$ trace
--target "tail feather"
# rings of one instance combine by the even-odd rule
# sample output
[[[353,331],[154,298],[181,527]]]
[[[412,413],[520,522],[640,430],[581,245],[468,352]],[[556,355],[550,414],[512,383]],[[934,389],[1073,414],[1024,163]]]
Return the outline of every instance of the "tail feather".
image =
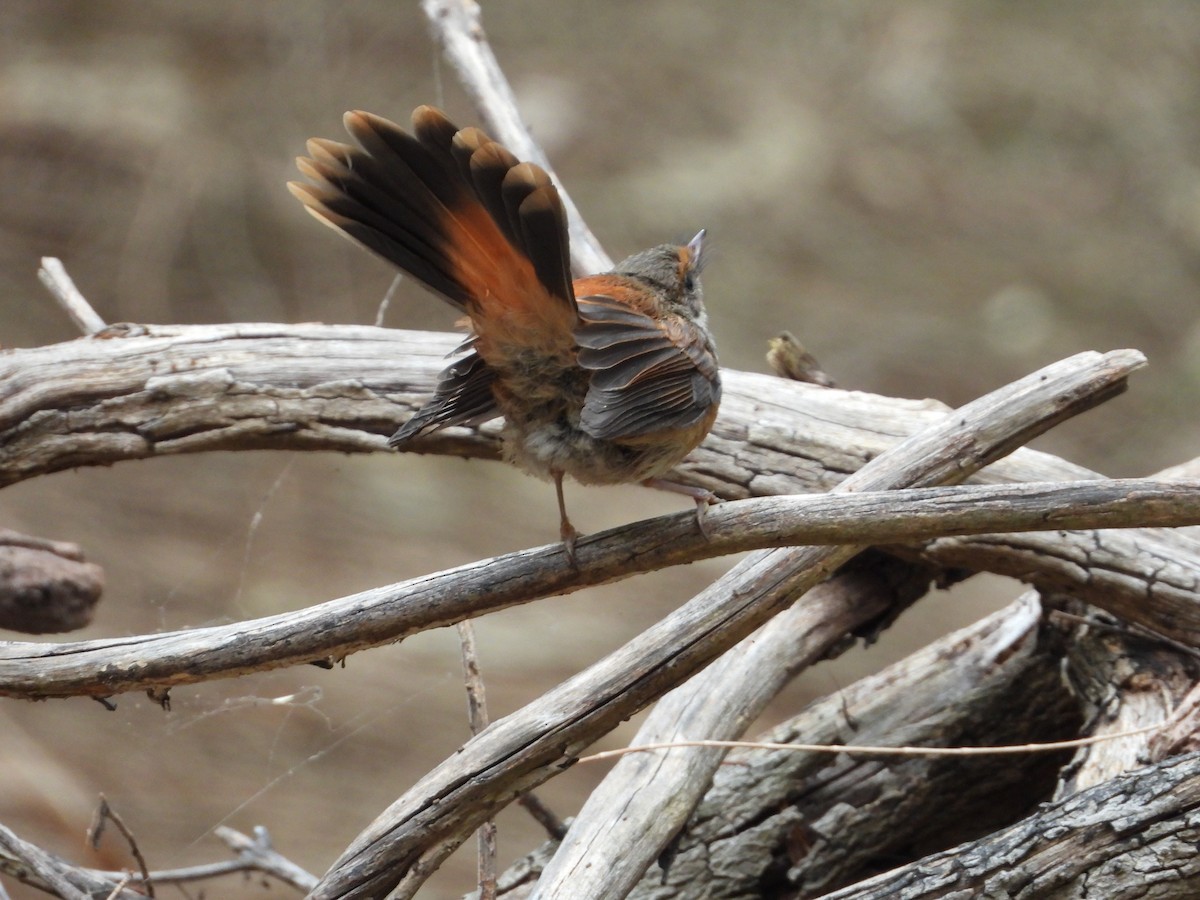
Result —
[[[478,128],[468,128],[456,133],[451,149],[462,176],[472,186],[475,196],[511,244],[520,251],[526,251],[514,215],[516,211],[508,206],[502,194],[502,184],[509,170],[519,165],[518,161],[507,149],[491,140]]]
[[[527,342],[532,329],[544,334],[543,346],[569,346],[577,315],[569,272],[565,210],[549,177],[537,166],[522,162],[478,129],[458,130],[443,114],[429,106],[414,111],[412,135],[385,119],[362,112],[346,113],[345,125],[359,147],[319,139],[308,143],[310,159],[298,161],[300,169],[314,184],[292,183],[289,187],[314,216],[403,269],[469,315],[482,341],[478,351],[487,358],[498,344]]]
[[[569,249],[566,239],[559,240],[558,236],[564,229],[563,208],[556,189],[542,170],[526,163],[530,171],[529,182],[518,175],[522,190],[527,183],[535,185],[519,204],[519,216],[524,244],[539,281],[556,297],[569,300],[571,307],[575,307],[573,289],[570,273]],[[537,184],[539,174],[546,184]]]
[[[393,214],[389,209],[393,202],[416,215],[420,208],[416,203],[388,200],[382,194],[388,181],[372,177],[369,183],[379,185],[376,196],[364,200],[360,198],[367,182],[327,149],[310,146],[311,160],[298,159],[298,169],[319,186],[292,182],[288,187],[315,218],[332,227],[403,269],[465,312],[472,298],[462,285],[455,262],[437,242],[429,239],[430,229],[412,226],[413,219]],[[355,168],[361,172],[369,166],[368,157],[354,160]]]

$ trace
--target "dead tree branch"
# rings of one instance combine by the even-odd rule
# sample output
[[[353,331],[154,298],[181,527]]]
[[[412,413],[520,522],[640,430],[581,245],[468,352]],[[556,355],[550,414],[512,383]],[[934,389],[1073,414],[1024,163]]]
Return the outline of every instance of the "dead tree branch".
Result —
[[[623,719],[682,682],[789,605],[862,548],[841,546],[764,551],[750,556],[707,589],[622,648],[518,712],[496,722],[435,769],[360,834],[312,893],[313,900],[380,897],[395,889],[397,897],[411,897],[434,869],[483,821],[523,791],[567,767],[578,752]],[[1111,393],[1094,380],[1097,371],[1080,371],[1079,358],[1059,363],[979,399],[870,462],[836,488],[838,494],[961,480],[1083,406],[1090,406]]]
[[[1191,753],[1104,782],[1048,806],[1028,818],[978,840],[824,896],[826,900],[908,900],[972,895],[985,890],[991,895],[1041,897],[1105,897],[1148,896],[1185,899],[1195,896],[1200,882],[1200,856],[1194,852],[1194,824],[1200,805],[1200,753]]]
[[[116,900],[135,900],[145,895],[120,888],[120,880],[110,880],[76,867],[20,838],[8,828],[0,824],[0,870],[23,882],[41,888],[64,900],[92,900],[96,897],[112,897]]]
[[[910,536],[963,529],[967,517],[978,529],[1056,527],[1065,520],[1106,527],[1139,521],[1194,521],[1200,518],[1200,491],[1193,487],[1133,480],[1070,485],[960,488],[969,495],[990,498],[997,506],[976,516],[956,491],[933,489],[852,494],[837,505],[839,497],[799,497],[729,503],[713,509],[706,520],[707,538],[697,532],[692,513],[680,513],[629,525],[580,540],[574,566],[558,545],[527,550],[333,600],[312,607],[244,622],[147,635],[57,644],[9,642],[0,647],[0,695],[36,699],[80,695],[107,696],[133,690],[163,688],[335,658],[514,605],[698,559],[749,549],[795,544],[875,544],[904,532]],[[1187,617],[1175,619],[1170,627],[1194,640],[1197,632]],[[760,516],[746,516],[738,507],[766,505]],[[943,507],[948,523],[931,514],[926,506]]]
[[[660,700],[632,741],[633,746],[689,739],[732,739],[741,736],[774,696],[803,669],[828,656],[846,637],[889,610],[903,609],[925,593],[935,573],[933,567],[911,566],[878,554],[866,554],[867,565],[850,564],[828,581],[816,587],[698,675]],[[618,894],[631,888],[680,831],[710,783],[726,751],[688,748],[668,753],[638,754],[622,758],[584,804],[538,884],[542,897],[587,897],[602,889]]]
[[[414,409],[429,392],[454,337],[362,327],[242,325],[111,329],[97,336],[42,348],[0,352],[0,486],[66,468],[184,452],[269,448],[363,452],[383,449],[404,408]],[[722,412],[711,435],[671,477],[730,498],[824,491],[902,438],[946,414],[941,406],[827,389],[766,376],[727,372]],[[1167,531],[941,539],[924,548],[924,557],[943,566],[1017,574],[1037,571],[1043,587],[1068,594],[1085,580],[1090,600],[1123,618],[1184,640],[1191,640],[1200,553],[1195,542]],[[1035,451],[1022,450],[979,476],[986,483],[1096,479],[1097,474]],[[419,451],[495,459],[497,446],[489,431],[450,429],[420,443]],[[1134,351],[1116,351],[1107,358],[1131,371],[1142,361]],[[1124,381],[1114,378],[1111,390],[1121,391]]]
[[[1048,793],[1062,757],[1026,756],[981,759],[881,758],[738,748],[712,773],[712,784],[666,852],[628,894],[635,900],[693,900],[711,889],[732,900],[751,900],[773,892],[815,896],[876,871],[883,860],[919,855],[921,846],[941,846],[979,837],[989,829],[1026,812],[1039,783]],[[900,662],[816,702],[763,737],[767,741],[823,744],[957,746],[1052,740],[1074,734],[1079,718],[1059,676],[1058,651],[1042,626],[1042,608],[1032,592],[1010,606],[962,630],[947,635]],[[617,770],[630,760],[649,773],[625,771],[634,821],[643,821],[642,807],[653,805],[659,779],[690,792],[691,785],[675,775],[680,769],[698,769],[695,750],[684,748],[624,758],[606,781],[616,781]],[[553,870],[567,871],[558,860],[546,867],[553,845],[546,845],[512,867],[499,880],[506,889],[523,896],[547,867],[540,889],[546,897],[563,891]],[[594,846],[574,867],[584,897],[595,893],[584,865],[606,862],[607,851]],[[630,826],[614,823],[609,840],[628,849]],[[598,817],[604,808],[592,800],[578,817],[586,837],[589,806]],[[798,611],[820,595],[815,590],[785,614],[796,621]],[[736,686],[718,701],[724,708],[746,689]],[[623,884],[632,864],[619,866],[613,875]],[[641,790],[652,790],[651,803],[641,801]]]

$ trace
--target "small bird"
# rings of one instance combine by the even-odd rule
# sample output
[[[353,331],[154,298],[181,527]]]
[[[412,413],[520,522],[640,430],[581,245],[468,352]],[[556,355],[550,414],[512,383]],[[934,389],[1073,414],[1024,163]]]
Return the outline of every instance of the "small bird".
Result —
[[[627,257],[610,272],[570,280],[566,213],[556,188],[543,168],[520,160],[477,128],[458,129],[440,110],[423,105],[412,113],[412,135],[391,121],[358,110],[345,114],[344,125],[358,146],[312,138],[297,166],[313,183],[290,182],[289,189],[315,217],[411,275],[468,317],[470,332],[454,362],[441,373],[434,397],[388,440],[393,448],[448,425],[476,425],[503,415],[503,458],[530,474],[555,481],[560,517],[560,535],[572,560],[577,534],[566,513],[562,479],[567,475],[584,484],[642,483],[695,498],[698,523],[713,494],[661,478],[703,440],[716,418],[721,392],[717,358],[702,299],[700,273],[704,263],[704,230],[685,245],[665,244]]]

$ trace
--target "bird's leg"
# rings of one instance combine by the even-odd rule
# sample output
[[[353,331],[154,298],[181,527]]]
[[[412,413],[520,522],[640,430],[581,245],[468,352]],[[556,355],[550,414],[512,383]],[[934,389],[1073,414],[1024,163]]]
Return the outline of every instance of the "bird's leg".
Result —
[[[683,484],[659,478],[652,478],[642,482],[644,486],[690,497],[696,502],[696,523],[700,532],[707,540],[710,536],[705,526],[705,514],[709,505],[719,502],[719,498],[712,492],[706,489]]]
[[[577,564],[575,549],[578,533],[571,523],[566,512],[563,485],[564,472],[553,469],[552,474],[555,484],[557,500],[560,514],[560,534],[568,559],[573,567]]]

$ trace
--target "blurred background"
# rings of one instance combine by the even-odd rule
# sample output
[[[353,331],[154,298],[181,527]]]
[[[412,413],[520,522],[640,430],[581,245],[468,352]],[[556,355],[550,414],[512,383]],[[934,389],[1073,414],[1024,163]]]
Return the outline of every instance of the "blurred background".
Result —
[[[707,227],[716,250],[704,283],[724,366],[762,372],[766,339],[790,328],[845,387],[956,404],[1081,349],[1141,348],[1152,361],[1126,395],[1045,437],[1036,445],[1114,476],[1145,475],[1198,454],[1200,434],[1200,6],[1191,2],[862,2],[718,4],[667,0],[566,4],[549,0],[497,0],[486,6],[485,26],[529,121],[590,224],[614,257]],[[393,277],[387,267],[316,225],[283,189],[308,136],[340,137],[343,110],[363,108],[403,121],[417,103],[439,102],[463,125],[476,120],[448,68],[440,64],[416,2],[349,0],[5,0],[0,16],[0,344],[11,349],[74,339],[73,328],[35,279],[40,256],[58,256],[108,322],[314,321],[371,324]],[[93,854],[82,836],[102,792],[136,834],[152,868],[226,858],[212,828],[268,826],[280,852],[319,873],[376,814],[468,736],[456,639],[449,629],[352,657],[341,670],[302,669],[173,691],[169,714],[141,695],[119,696],[115,713],[90,700],[0,704],[0,823],[81,864],[129,866],[128,854],[111,833]],[[441,459],[249,453],[174,458],[64,473],[15,486],[0,493],[0,525],[78,544],[107,571],[107,593],[83,639],[227,622],[291,609],[557,537],[553,488],[498,465]],[[725,559],[531,605],[478,621],[480,652],[493,718],[517,708],[654,622],[728,567]],[[923,601],[877,645],[812,670],[774,706],[764,726],[1016,595],[1015,583],[980,578]],[[585,532],[679,507],[679,500],[638,489],[568,487],[573,519]],[[451,310],[407,285],[386,313],[389,326],[449,330]],[[572,814],[603,771],[596,766],[572,769],[539,792],[562,815]],[[456,897],[474,885],[471,853],[461,853],[431,882],[429,897]],[[522,813],[500,818],[502,866],[541,838]],[[261,896],[262,883],[232,878],[206,888],[206,896]],[[626,742],[636,720],[604,743]]]

